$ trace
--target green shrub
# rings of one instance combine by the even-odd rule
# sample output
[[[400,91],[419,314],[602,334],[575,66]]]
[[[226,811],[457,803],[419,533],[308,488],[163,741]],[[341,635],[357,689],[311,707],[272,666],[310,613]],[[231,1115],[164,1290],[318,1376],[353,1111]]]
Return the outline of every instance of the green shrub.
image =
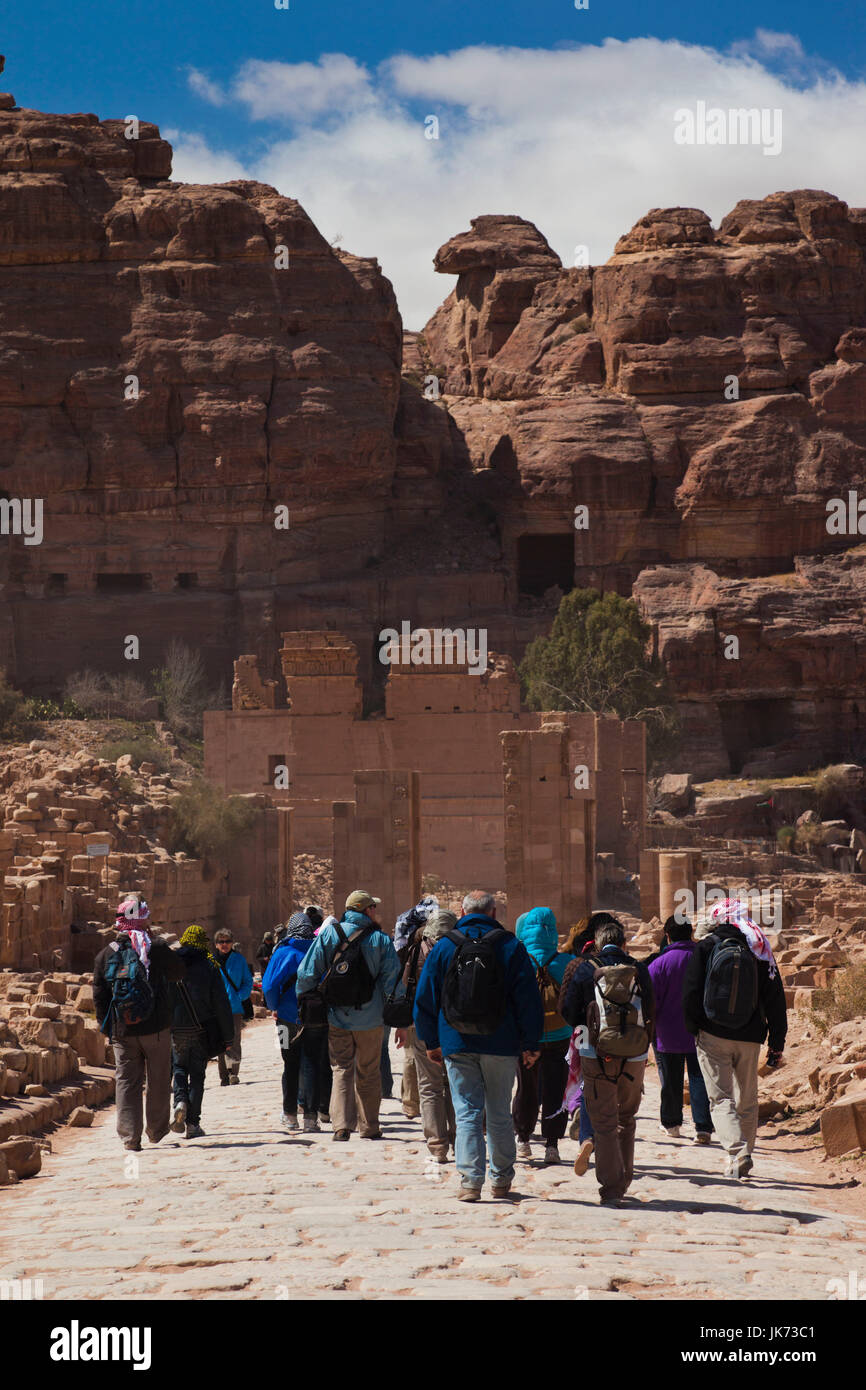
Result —
[[[0,738],[11,741],[23,738],[28,733],[28,719],[27,702],[23,694],[12,686],[7,679],[5,670],[0,667]]]
[[[120,757],[130,754],[134,768],[138,769],[143,761],[155,764],[158,770],[164,772],[169,768],[170,756],[164,745],[147,735],[134,735],[105,742],[97,749],[97,757],[114,762]]]
[[[26,702],[26,710],[28,717],[36,721],[40,721],[60,719],[81,719],[86,717],[85,712],[69,698],[64,698],[62,703],[49,698],[29,697]]]
[[[678,721],[660,662],[649,653],[650,629],[641,618],[636,604],[615,593],[600,594],[594,590],[574,589],[562,598],[549,635],[538,637],[528,646],[519,670],[527,706],[539,710],[576,710],[615,715],[621,719],[642,719],[647,724],[649,762],[655,767],[677,740]]]
[[[777,842],[782,849],[786,852],[790,852],[793,847],[797,832],[796,827],[789,825],[783,825],[777,830],[776,835]]]
[[[172,854],[181,851],[198,858],[224,859],[231,847],[250,833],[259,815],[259,810],[243,797],[228,796],[202,778],[198,778],[182,791],[172,803],[163,836],[164,845]]]
[[[833,1024],[866,1018],[866,962],[836,971],[832,983],[827,989],[816,989],[812,997],[812,1017],[821,1034],[826,1033]]]

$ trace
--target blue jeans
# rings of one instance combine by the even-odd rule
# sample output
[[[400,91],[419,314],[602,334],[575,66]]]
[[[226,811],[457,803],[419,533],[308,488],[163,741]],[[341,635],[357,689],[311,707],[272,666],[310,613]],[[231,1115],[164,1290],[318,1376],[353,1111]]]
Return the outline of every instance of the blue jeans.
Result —
[[[511,1115],[511,1097],[517,1070],[517,1057],[459,1052],[445,1058],[456,1122],[455,1161],[463,1186],[479,1190],[483,1187],[486,1166],[485,1157],[484,1120],[486,1116],[490,1177],[493,1186],[510,1186],[515,1174],[516,1142]]]
[[[686,1053],[668,1053],[656,1051],[656,1058],[661,1084],[661,1123],[666,1128],[676,1128],[682,1124],[683,1116],[682,1104],[683,1096],[684,1063],[688,1070],[690,1105],[696,1131],[709,1133],[713,1131],[708,1095],[696,1052]]]
[[[585,1099],[581,1091],[579,1106],[579,1141],[581,1144],[587,1140],[594,1138],[594,1134],[593,1129]]]

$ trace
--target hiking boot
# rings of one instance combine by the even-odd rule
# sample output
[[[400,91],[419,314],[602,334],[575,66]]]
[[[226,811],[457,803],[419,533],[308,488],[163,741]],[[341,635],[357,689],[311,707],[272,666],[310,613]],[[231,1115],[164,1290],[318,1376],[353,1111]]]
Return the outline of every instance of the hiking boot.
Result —
[[[330,1116],[328,1112],[318,1112],[318,1121],[320,1125],[330,1124]]]
[[[751,1155],[748,1154],[741,1156],[738,1162],[738,1178],[748,1177],[754,1166]]]
[[[377,1131],[367,1135],[363,1135],[359,1136],[363,1139],[372,1140],[380,1140],[384,1137],[381,1131]]]
[[[230,1083],[228,1076],[220,1078],[220,1085],[223,1087],[228,1086]]]
[[[594,1143],[593,1139],[588,1139],[583,1141],[577,1156],[574,1161],[574,1171],[577,1176],[582,1176],[587,1172],[591,1157],[594,1151]]]
[[[557,1144],[553,1143],[546,1146],[543,1160],[544,1166],[550,1166],[560,1163],[560,1157]]]
[[[157,1135],[153,1135],[149,1132],[146,1134],[151,1145],[155,1145],[159,1144],[169,1131],[167,1130]]]
[[[303,1133],[320,1133],[321,1131],[315,1114],[305,1114],[303,1118]]]
[[[504,1198],[510,1195],[511,1189],[511,1182],[506,1185],[494,1186],[491,1188],[493,1198]]]
[[[476,1202],[480,1200],[481,1196],[481,1190],[467,1186],[462,1186],[458,1194],[458,1200],[465,1202]]]
[[[239,1077],[237,1073],[231,1073],[228,1079],[228,1085],[235,1085],[239,1084]]]
[[[681,1127],[677,1126],[667,1127],[662,1125],[660,1128],[669,1138],[677,1138],[681,1137]]]
[[[611,1197],[607,1198],[600,1198],[600,1205],[604,1207],[612,1207],[617,1208],[621,1207],[623,1203],[623,1199],[619,1197]]]
[[[702,1131],[697,1131],[694,1137],[694,1144],[701,1146],[705,1146],[711,1143],[712,1136],[710,1132]]]
[[[517,1148],[517,1158],[523,1160],[527,1160],[531,1159],[531,1145],[528,1140],[518,1143]]]
[[[281,1122],[284,1129],[290,1132],[295,1132],[299,1130],[299,1125],[297,1115],[291,1113],[283,1112]]]
[[[339,1142],[348,1142],[350,1135],[349,1130],[344,1129],[340,1130],[336,1130],[333,1134],[332,1139]]]
[[[181,1101],[176,1104],[174,1108],[172,1121],[170,1128],[174,1133],[183,1134],[186,1124],[187,1106],[186,1102]]]
[[[124,1142],[124,1149],[131,1152],[142,1152],[142,1145],[140,1140],[136,1141],[130,1141]]]
[[[188,1139],[203,1137],[205,1133],[199,1124],[187,1124],[185,1128],[185,1138]]]

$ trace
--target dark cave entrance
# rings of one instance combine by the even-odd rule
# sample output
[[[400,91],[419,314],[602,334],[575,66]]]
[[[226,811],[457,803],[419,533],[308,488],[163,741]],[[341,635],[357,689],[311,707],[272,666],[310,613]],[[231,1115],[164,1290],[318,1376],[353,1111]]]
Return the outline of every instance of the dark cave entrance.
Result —
[[[541,596],[554,585],[568,593],[574,586],[574,533],[560,534],[530,534],[519,537],[517,557],[518,563],[518,587],[521,594]]]

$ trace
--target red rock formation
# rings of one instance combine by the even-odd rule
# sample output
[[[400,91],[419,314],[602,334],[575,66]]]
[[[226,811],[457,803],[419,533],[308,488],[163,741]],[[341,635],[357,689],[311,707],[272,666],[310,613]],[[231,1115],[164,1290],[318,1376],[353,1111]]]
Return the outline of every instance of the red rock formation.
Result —
[[[252,180],[200,187],[170,183],[170,148],[146,122],[130,140],[128,122],[26,111],[0,100],[0,497],[44,498],[44,538],[40,546],[5,537],[0,555],[0,660],[29,688],[50,690],[83,664],[120,670],[124,635],[135,632],[150,667],[173,636],[202,648],[212,673],[226,675],[238,650],[258,654],[263,678],[276,675],[280,631],[338,629],[356,642],[369,688],[376,631],[407,619],[420,626],[489,625],[491,646],[514,655],[548,623],[556,593],[576,582],[628,592],[647,566],[706,565],[713,584],[791,571],[797,556],[846,550],[853,538],[827,534],[826,500],[866,486],[866,212],[810,189],[740,202],[715,230],[700,209],[653,209],[622,237],[605,266],[565,269],[540,232],[519,216],[481,216],[437,252],[435,266],[458,283],[423,331],[408,336],[401,382],[401,326],[390,285],[375,264],[329,247],[296,201]],[[716,710],[729,693],[693,649],[689,695]],[[674,609],[692,582],[679,571],[669,582]],[[276,506],[289,508],[289,530],[274,527]],[[578,507],[588,507],[588,527],[574,526]]]

